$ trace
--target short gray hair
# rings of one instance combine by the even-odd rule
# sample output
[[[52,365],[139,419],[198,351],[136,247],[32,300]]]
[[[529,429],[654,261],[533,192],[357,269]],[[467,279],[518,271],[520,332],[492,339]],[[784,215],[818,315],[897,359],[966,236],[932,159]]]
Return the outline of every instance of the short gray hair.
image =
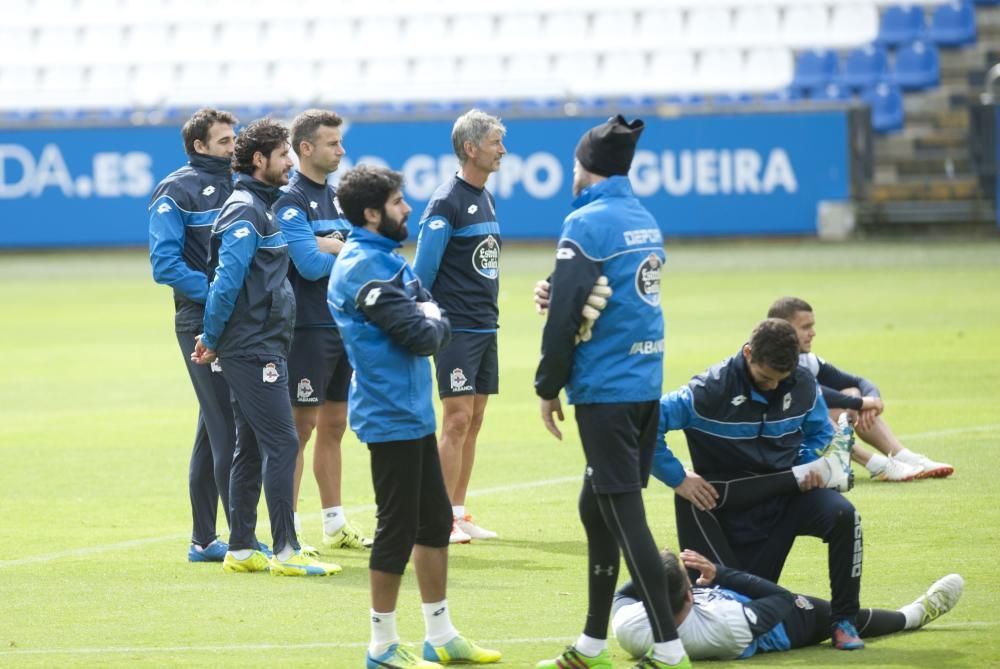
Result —
[[[464,164],[469,157],[465,152],[464,146],[465,142],[470,141],[477,147],[491,131],[497,130],[503,135],[507,130],[499,118],[486,113],[478,109],[471,109],[456,120],[452,132],[452,141],[454,150],[460,164]]]

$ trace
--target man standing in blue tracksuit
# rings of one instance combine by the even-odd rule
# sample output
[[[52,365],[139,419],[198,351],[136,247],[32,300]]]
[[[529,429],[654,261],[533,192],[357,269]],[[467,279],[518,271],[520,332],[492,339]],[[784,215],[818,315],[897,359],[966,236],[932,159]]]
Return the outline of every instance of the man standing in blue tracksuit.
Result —
[[[861,520],[853,505],[837,491],[825,488],[776,495],[741,508],[712,509],[714,504],[701,494],[715,483],[759,477],[816,459],[834,434],[819,387],[807,369],[798,366],[798,341],[794,328],[783,319],[766,319],[756,326],[748,343],[735,355],[694,378],[687,385],[661,398],[659,434],[684,429],[695,472],[686,472],[660,437],[652,474],[676,490],[675,507],[680,547],[707,555],[709,559],[777,582],[796,536],[817,536],[828,544],[832,615],[831,634],[835,647],[848,650],[864,647],[853,623],[858,612],[862,561]]]
[[[232,192],[231,159],[234,148],[236,118],[228,112],[205,108],[196,112],[183,126],[181,132],[189,163],[167,176],[154,191],[149,208],[149,233],[150,255],[154,281],[173,287],[174,293],[176,334],[199,405],[196,433],[189,466],[189,491],[194,526],[187,558],[193,562],[222,562],[228,545],[217,539],[216,524],[219,498],[229,522],[229,479],[235,441],[232,411],[229,402],[229,389],[217,364],[206,368],[189,360],[195,346],[195,338],[202,328],[204,305],[209,289],[208,276],[209,242],[212,226],[222,205]]]
[[[586,667],[612,667],[607,648],[607,631],[622,552],[648,610],[655,642],[642,666],[654,668],[691,666],[675,628],[669,602],[660,594],[668,589],[656,544],[647,525],[641,491],[648,479],[655,444],[662,379],[664,329],[660,298],[660,274],[665,259],[662,236],[654,217],[636,200],[627,176],[644,123],[640,119],[629,123],[619,115],[587,131],[578,143],[574,168],[575,210],[566,218],[558,244],[555,269],[551,277],[549,313],[543,332],[542,355],[535,378],[535,389],[541,400],[541,415],[548,430],[561,439],[553,414],[563,417],[559,394],[564,386],[575,413],[587,464],[578,510],[588,538],[588,614],[582,635],[559,657],[536,664],[537,668]],[[578,338],[583,308],[596,282],[603,274],[613,292],[599,320],[593,324],[589,340]]]
[[[354,371],[349,399],[349,415],[352,429],[369,448],[378,522],[369,562],[371,597],[371,638],[365,663],[368,668],[440,667],[437,662],[491,663],[500,660],[500,653],[481,648],[458,633],[451,621],[446,598],[447,570],[451,512],[437,450],[429,357],[449,343],[450,323],[404,259],[396,251],[409,234],[406,222],[411,209],[402,197],[402,175],[387,169],[361,166],[341,176],[337,198],[353,228],[331,273],[327,298]],[[412,553],[421,595],[426,631],[422,662],[399,643],[395,612],[402,575]]]
[[[319,563],[300,552],[292,517],[292,484],[298,443],[288,398],[286,361],[294,325],[295,301],[287,276],[288,262],[287,247],[271,209],[291,167],[287,130],[266,118],[250,123],[236,140],[232,166],[238,175],[233,194],[227,199],[212,230],[212,265],[215,271],[206,302],[203,333],[199,336],[191,359],[200,364],[210,364],[217,356],[232,393],[232,403],[238,435],[230,482],[231,537],[222,567],[229,572],[271,571],[275,575],[325,575],[341,571],[338,566]],[[255,530],[262,479],[270,518],[274,552],[270,562],[258,548]]]
[[[302,533],[297,504],[304,464],[304,450],[314,431],[313,466],[322,506],[323,542],[328,547],[362,549],[372,545],[346,518],[341,499],[342,460],[341,443],[347,424],[347,396],[352,371],[327,303],[326,294],[330,272],[352,226],[344,217],[337,204],[335,188],[327,183],[328,176],[336,171],[345,152],[343,145],[343,119],[335,112],[312,109],[297,115],[291,126],[292,146],[299,158],[299,168],[273,207],[290,255],[289,280],[295,293],[296,309],[295,331],[289,358],[290,395],[299,442],[293,497],[296,533],[301,538]],[[313,554],[316,549],[303,544],[303,551]]]

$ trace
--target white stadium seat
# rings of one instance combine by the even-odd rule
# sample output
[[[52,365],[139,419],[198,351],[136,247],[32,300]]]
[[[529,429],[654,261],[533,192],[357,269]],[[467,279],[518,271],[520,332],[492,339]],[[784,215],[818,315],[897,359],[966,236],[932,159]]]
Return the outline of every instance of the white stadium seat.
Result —
[[[780,38],[780,17],[778,8],[774,6],[745,6],[736,9],[734,18],[733,33],[741,45],[748,46],[772,46],[778,43]]]
[[[728,7],[720,7],[709,6],[690,10],[686,30],[686,42],[688,46],[697,47],[713,47],[730,45],[737,36],[733,32],[732,15]]]
[[[685,43],[685,15],[679,8],[666,7],[639,12],[638,27],[635,37],[635,44],[641,48],[658,49],[674,49],[683,47]]]
[[[750,92],[775,90],[787,86],[794,71],[793,49],[847,49],[873,42],[879,31],[879,8],[905,0],[624,0],[508,0],[500,4],[471,4],[450,0],[376,0],[366,3],[332,3],[327,0],[301,0],[276,7],[271,0],[216,0],[208,13],[205,0],[9,0],[0,33],[0,106],[72,104],[78,99],[89,107],[133,105],[143,108],[164,104],[201,105],[218,99],[229,105],[279,104],[304,105],[320,101],[367,102],[550,98],[582,96]],[[949,0],[921,0],[924,7]]]
[[[649,78],[652,85],[660,91],[674,93],[690,93],[698,90],[698,79],[695,68],[696,62],[694,51],[673,49],[654,52],[650,57],[649,70]]]
[[[829,37],[829,13],[827,5],[802,4],[789,6],[785,11],[781,35],[781,42],[788,46],[800,48],[825,46],[824,41]]]

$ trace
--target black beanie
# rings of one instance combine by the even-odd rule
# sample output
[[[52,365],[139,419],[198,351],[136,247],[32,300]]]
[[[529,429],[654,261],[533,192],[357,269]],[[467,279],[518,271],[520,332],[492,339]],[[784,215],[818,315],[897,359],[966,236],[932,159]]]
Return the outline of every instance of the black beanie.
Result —
[[[637,142],[644,128],[644,123],[640,118],[628,123],[623,116],[620,114],[608,119],[608,121],[585,132],[576,147],[575,157],[587,171],[606,177],[617,175],[627,175],[635,152]]]

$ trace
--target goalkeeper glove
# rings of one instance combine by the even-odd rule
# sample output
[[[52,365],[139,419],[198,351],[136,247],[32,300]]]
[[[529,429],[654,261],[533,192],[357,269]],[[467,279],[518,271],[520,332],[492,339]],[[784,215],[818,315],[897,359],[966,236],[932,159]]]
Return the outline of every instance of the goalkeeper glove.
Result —
[[[602,275],[596,281],[582,309],[583,319],[574,338],[575,344],[589,341],[592,336],[592,327],[601,314],[613,292],[608,283],[607,277]]]

